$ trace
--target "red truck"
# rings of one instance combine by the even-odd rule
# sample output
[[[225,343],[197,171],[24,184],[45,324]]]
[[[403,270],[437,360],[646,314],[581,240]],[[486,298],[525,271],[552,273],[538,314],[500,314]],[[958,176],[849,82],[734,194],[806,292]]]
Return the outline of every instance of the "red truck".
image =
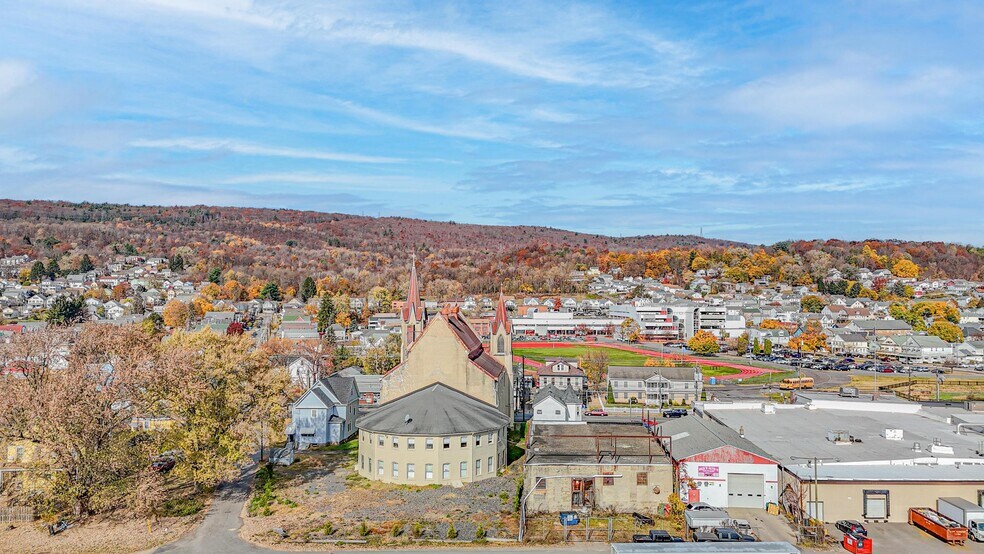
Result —
[[[963,545],[968,538],[968,528],[944,516],[935,510],[927,508],[910,508],[908,514],[908,520],[911,525],[915,525],[940,539],[952,545]]]

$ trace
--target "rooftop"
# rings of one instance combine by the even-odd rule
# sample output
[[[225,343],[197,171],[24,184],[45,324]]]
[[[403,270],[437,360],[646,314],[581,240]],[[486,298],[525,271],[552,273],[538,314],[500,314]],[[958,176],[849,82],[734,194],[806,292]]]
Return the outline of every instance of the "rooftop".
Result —
[[[638,422],[630,423],[588,423],[576,426],[536,425],[531,430],[530,444],[527,449],[528,454],[527,465],[548,464],[666,464],[669,460],[654,437]]]
[[[497,408],[449,387],[440,382],[380,405],[357,421],[357,427],[368,431],[404,435],[442,436],[481,433],[498,430],[509,424],[510,418],[500,412]]]

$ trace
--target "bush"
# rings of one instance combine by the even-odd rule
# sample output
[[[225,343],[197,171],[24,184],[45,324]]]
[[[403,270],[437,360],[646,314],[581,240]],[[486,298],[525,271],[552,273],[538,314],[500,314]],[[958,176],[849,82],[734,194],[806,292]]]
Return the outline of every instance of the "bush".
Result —
[[[394,523],[391,529],[391,537],[398,537],[402,534],[403,526],[402,522],[398,522],[400,521]]]
[[[371,531],[367,524],[367,522],[363,520],[357,529],[358,534],[363,537],[365,537],[369,535]]]
[[[483,540],[487,537],[487,533],[486,531],[482,525],[478,525],[477,530],[476,528],[475,536],[476,540]]]
[[[329,536],[334,533],[335,529],[331,521],[326,521],[322,527],[321,526],[321,531],[325,536]]]
[[[161,510],[161,516],[166,517],[184,517],[196,514],[202,510],[204,506],[203,500],[199,498],[175,498],[165,502]]]
[[[458,534],[452,521],[449,525],[447,532],[447,539],[452,540],[457,538]]]
[[[523,478],[519,478],[517,481],[516,490],[516,494],[514,500],[514,511],[519,512],[522,499],[524,483]]]
[[[418,521],[414,523],[411,529],[411,536],[414,538],[418,538],[422,536],[424,531],[422,523]]]

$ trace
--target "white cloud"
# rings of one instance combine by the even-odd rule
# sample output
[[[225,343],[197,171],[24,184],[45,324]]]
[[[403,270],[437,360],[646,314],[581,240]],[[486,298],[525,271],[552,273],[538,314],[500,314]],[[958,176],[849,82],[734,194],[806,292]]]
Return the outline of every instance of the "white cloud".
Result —
[[[15,91],[34,81],[37,77],[31,65],[22,61],[6,59],[7,60],[0,60],[0,99],[4,99],[10,95]]]
[[[44,169],[48,169],[55,166],[40,162],[37,156],[20,148],[5,146],[0,145],[0,172],[21,172],[34,171]]]
[[[405,160],[398,158],[360,155],[315,150],[268,146],[226,139],[189,137],[174,139],[142,139],[131,142],[130,146],[141,148],[150,148],[174,150],[229,152],[239,154],[276,157],[362,163],[397,163]]]

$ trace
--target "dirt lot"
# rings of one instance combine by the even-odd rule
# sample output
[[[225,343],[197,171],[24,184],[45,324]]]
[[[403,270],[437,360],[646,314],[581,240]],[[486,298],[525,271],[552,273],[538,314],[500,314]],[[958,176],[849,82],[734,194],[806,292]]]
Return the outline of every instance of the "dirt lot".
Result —
[[[653,526],[639,526],[630,515],[620,514],[612,516],[612,542],[631,542],[633,534],[647,534],[650,529],[663,529],[677,536],[683,536],[682,520],[675,521],[657,517]],[[526,539],[535,544],[555,544],[564,541],[564,528],[559,522],[559,514],[541,514],[528,518]],[[608,542],[608,516],[597,515],[589,521],[582,519],[578,525],[569,527],[567,540],[573,542]]]
[[[254,500],[248,504],[241,536],[259,544],[286,546],[302,541],[366,540],[371,544],[402,544],[418,540],[447,540],[449,526],[453,522],[459,540],[473,541],[480,526],[489,538],[516,537],[518,523],[513,510],[518,474],[507,474],[460,488],[433,485],[424,487],[382,484],[360,477],[355,470],[356,451],[343,449],[315,450],[299,453],[297,462],[289,467],[275,468],[271,495],[265,496],[254,493]],[[280,528],[288,534],[286,541],[271,530]]]
[[[174,540],[195,525],[201,517],[166,518],[154,523],[149,534],[146,521],[142,520],[101,518],[91,520],[79,526],[73,527],[53,537],[49,535],[47,530],[41,522],[14,524],[13,529],[6,528],[0,529],[0,553],[42,553],[61,552],[84,553],[126,553],[146,550]]]

